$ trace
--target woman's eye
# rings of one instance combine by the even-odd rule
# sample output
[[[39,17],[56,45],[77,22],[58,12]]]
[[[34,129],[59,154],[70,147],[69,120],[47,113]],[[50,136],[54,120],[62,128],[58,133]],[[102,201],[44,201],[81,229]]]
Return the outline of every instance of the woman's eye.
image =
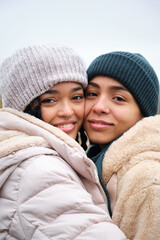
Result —
[[[113,100],[125,102],[125,99],[123,97],[117,96],[113,98],[115,99]]]
[[[43,100],[42,99],[41,104],[47,104],[54,103],[56,101],[53,99],[47,98]]]
[[[84,96],[82,95],[79,95],[75,96],[71,99],[76,100],[80,100],[84,98]]]
[[[86,97],[90,97],[97,96],[97,93],[93,92],[86,92]]]

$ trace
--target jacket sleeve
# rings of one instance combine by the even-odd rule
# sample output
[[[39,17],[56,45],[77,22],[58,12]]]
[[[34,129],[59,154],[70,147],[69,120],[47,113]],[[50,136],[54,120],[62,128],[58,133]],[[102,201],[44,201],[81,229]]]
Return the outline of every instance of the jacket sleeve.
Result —
[[[112,223],[108,214],[94,203],[92,197],[85,189],[82,183],[71,167],[67,163],[57,156],[43,156],[38,157],[32,161],[27,166],[21,177],[19,188],[18,207],[18,213],[12,224],[13,228],[15,223],[16,229],[19,228],[17,232],[25,237],[25,239],[40,240],[52,239],[57,240],[99,240],[97,239],[106,240],[122,240],[126,239],[124,235],[118,227]]]
[[[113,212],[112,218],[115,224],[117,224],[120,228],[126,235],[129,239],[134,240],[152,240],[150,239],[158,240],[160,236],[160,200],[160,176],[159,178],[160,170],[160,165],[158,161],[149,160],[145,159],[145,161],[139,163],[127,171],[119,183],[118,188],[118,196]]]

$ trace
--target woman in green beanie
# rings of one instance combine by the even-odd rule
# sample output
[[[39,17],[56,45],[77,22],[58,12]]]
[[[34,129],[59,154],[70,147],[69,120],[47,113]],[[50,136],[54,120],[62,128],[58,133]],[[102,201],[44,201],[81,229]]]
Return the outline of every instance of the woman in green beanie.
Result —
[[[87,154],[97,166],[99,177],[108,199],[108,207],[113,220],[117,224],[130,240],[158,240],[160,236],[160,172],[160,115],[154,116],[158,113],[159,91],[159,82],[154,70],[147,60],[142,55],[128,52],[112,52],[97,57],[90,65],[87,71],[89,84],[86,90],[86,102],[84,127],[91,143],[90,147]]]

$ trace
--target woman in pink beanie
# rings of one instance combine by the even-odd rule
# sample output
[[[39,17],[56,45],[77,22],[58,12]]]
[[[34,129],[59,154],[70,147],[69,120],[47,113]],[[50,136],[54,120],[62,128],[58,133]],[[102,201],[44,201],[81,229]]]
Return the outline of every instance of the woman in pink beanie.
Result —
[[[0,239],[35,240],[45,240],[49,239],[60,240],[95,240],[99,239],[104,240],[122,240],[126,239],[124,235],[112,221],[107,210],[107,204],[104,192],[99,182],[97,171],[93,162],[87,158],[85,152],[75,140],[82,124],[84,112],[84,95],[83,91],[87,84],[86,70],[82,59],[71,49],[67,47],[51,45],[38,45],[20,49],[11,56],[5,60],[0,69],[0,96],[4,107],[0,112]]]

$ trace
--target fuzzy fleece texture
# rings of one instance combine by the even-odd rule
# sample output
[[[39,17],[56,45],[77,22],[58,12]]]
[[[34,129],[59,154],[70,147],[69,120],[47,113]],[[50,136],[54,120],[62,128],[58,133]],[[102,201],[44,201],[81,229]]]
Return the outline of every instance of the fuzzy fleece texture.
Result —
[[[114,223],[118,225],[130,240],[160,240],[160,115],[157,116],[145,118],[137,123],[137,124],[125,133],[110,146],[104,157],[102,165],[102,178],[110,194],[112,207],[113,219]]]
[[[96,168],[92,161],[88,159],[84,151],[77,142],[60,130],[30,115],[11,109],[2,109],[0,112],[0,240],[8,239],[13,240],[53,240],[95,240],[99,239],[104,240],[108,240],[112,239],[119,240],[126,240],[125,236],[112,221],[108,213],[105,195],[100,185]]]

